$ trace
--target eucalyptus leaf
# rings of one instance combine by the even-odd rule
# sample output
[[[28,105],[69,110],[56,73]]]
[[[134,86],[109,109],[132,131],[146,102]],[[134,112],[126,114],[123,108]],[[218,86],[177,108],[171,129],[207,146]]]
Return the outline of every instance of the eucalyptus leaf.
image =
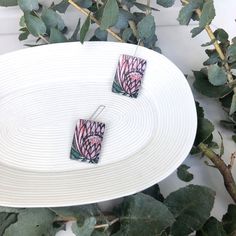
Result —
[[[62,31],[65,27],[65,26],[64,22],[61,16],[53,10],[49,8],[43,8],[42,15],[41,13],[41,18],[47,27],[48,30],[50,30],[50,28],[56,28],[60,31]]]
[[[224,231],[222,223],[217,220],[216,218],[212,217],[210,217],[206,222],[201,229],[196,232],[196,236],[227,236],[226,232]]]
[[[160,188],[158,184],[156,184],[152,186],[147,189],[146,189],[143,191],[141,192],[148,195],[154,198],[159,201],[163,202],[164,200],[164,198],[160,191]]]
[[[9,226],[17,221],[17,214],[13,213],[0,212],[0,235],[3,235],[5,231]]]
[[[220,124],[224,127],[228,129],[232,130],[236,129],[236,123],[235,123],[232,121],[224,120],[220,120]]]
[[[182,7],[180,11],[177,19],[181,25],[188,25],[192,17],[195,10],[199,8],[203,5],[203,0],[190,0],[189,3]]]
[[[46,26],[43,21],[39,18],[35,16],[34,16],[30,13],[26,12],[24,15],[26,26],[29,31],[33,36],[37,37],[46,33]]]
[[[7,7],[12,6],[16,6],[18,4],[17,1],[18,0],[0,0],[0,6]]]
[[[149,10],[160,11],[157,9],[144,4],[136,2],[134,2],[134,5],[139,9],[143,11]]]
[[[217,98],[223,97],[224,96],[232,91],[229,87],[225,85],[219,86],[214,86],[208,81],[208,77],[204,72],[200,71],[193,71],[195,79],[193,85],[196,90],[202,94],[208,97]]]
[[[231,93],[227,95],[222,98],[220,98],[221,105],[225,108],[230,109],[230,107],[232,102],[233,92],[231,92]]]
[[[209,143],[208,146],[209,148],[214,149],[219,149],[219,145],[215,142],[213,142],[213,141]]]
[[[229,114],[232,115],[235,111],[236,113],[236,94],[234,94],[232,98],[231,107],[230,105],[230,110]]]
[[[111,26],[115,25],[118,19],[119,13],[119,8],[116,0],[107,0],[104,6],[103,12],[101,20],[101,24],[100,28],[103,30],[105,30]]]
[[[213,0],[208,0],[204,2],[202,10],[201,17],[200,15],[199,27],[203,27],[202,28],[206,26],[207,25],[209,25],[214,18],[215,16],[215,10],[213,2]]]
[[[76,223],[73,223],[71,228],[73,233],[77,236],[91,236],[93,231],[94,231],[94,227],[96,224],[96,218],[94,217],[89,217],[87,218],[86,218],[82,226]]]
[[[26,40],[27,39],[29,35],[29,31],[28,30],[23,32],[19,35],[18,39],[21,41]]]
[[[92,6],[92,0],[75,0],[76,3],[80,6],[84,8],[88,8]]]
[[[204,111],[202,107],[200,106],[199,102],[195,101],[196,109],[197,113],[197,117],[200,118],[204,118]]]
[[[204,62],[203,63],[204,66],[215,64],[219,62],[220,60],[218,53],[217,54],[216,50],[211,50],[207,49],[205,50],[206,54],[210,57]]]
[[[89,29],[90,25],[90,16],[88,16],[82,26],[80,32],[80,42],[83,44],[84,41],[87,33]]]
[[[129,42],[129,40],[132,35],[132,33],[133,33],[131,28],[127,28],[123,31],[122,35],[122,39],[127,42],[128,40]]]
[[[137,25],[146,15],[147,14],[140,12],[135,12],[133,13],[134,17],[134,21]]]
[[[106,41],[107,39],[108,34],[107,31],[102,30],[99,28],[98,27],[95,31],[95,33],[94,33],[97,38],[102,41]]]
[[[227,49],[227,55],[229,63],[232,63],[236,61],[236,44],[234,44],[230,45]]]
[[[223,43],[226,43],[228,40],[229,36],[228,34],[224,29],[220,28],[216,30],[215,29],[214,34],[217,40]]]
[[[133,20],[134,16],[129,12],[125,10],[121,9],[119,9],[119,16],[117,22],[116,21],[115,27],[119,29],[124,29],[128,27],[128,24],[129,20]]]
[[[152,15],[147,15],[139,22],[137,26],[139,40],[140,38],[142,41],[151,37],[155,34],[155,30],[156,28],[154,18]]]
[[[223,216],[222,221],[224,229],[229,236],[233,236],[236,235],[236,205],[230,204],[228,207],[227,213]]]
[[[54,5],[51,7],[52,9],[61,13],[65,13],[67,9],[70,4],[69,4],[68,0],[62,0],[61,2],[55,5]]]
[[[53,236],[55,232],[55,230],[53,227],[53,223],[55,219],[55,214],[53,213],[49,210],[45,208],[40,208],[42,209],[25,209],[18,214],[18,219],[16,223],[10,225],[5,231],[5,232],[3,236],[23,235],[21,236],[43,236],[41,235]]]
[[[121,227],[120,233],[116,234],[126,236],[149,235],[158,235],[164,230],[168,227],[172,225],[174,221],[174,217],[173,216],[168,209],[162,202],[158,201],[151,197],[147,195],[142,193],[138,193],[138,194],[131,196],[125,198],[122,204],[121,209],[120,221]]]
[[[39,8],[38,0],[18,0],[18,4],[22,11],[25,11],[23,12],[29,11],[29,12],[34,10],[38,10]]]
[[[1,212],[8,213],[18,213],[23,210],[25,209],[21,208],[17,208],[7,207],[0,206],[0,214]]]
[[[178,167],[177,171],[177,175],[179,179],[185,182],[189,182],[194,179],[192,178],[194,177],[193,174],[189,173],[188,170],[190,167],[184,164],[182,164],[182,165]]]
[[[50,36],[49,41],[51,43],[59,43],[66,42],[67,40],[67,39],[59,30],[55,28],[51,28],[50,32]]]
[[[227,76],[224,70],[216,64],[215,65],[211,65],[208,70],[208,77],[209,81],[212,85],[217,86],[224,85],[227,81]]]
[[[216,42],[216,39],[214,39],[209,42],[203,44],[200,46],[204,47],[212,45]]]
[[[188,185],[188,186],[181,188],[177,191],[173,192],[166,198],[164,202],[172,213],[173,213],[176,219],[175,223],[171,227],[171,235],[176,236],[186,236],[195,230],[199,230],[209,217],[214,204],[215,192],[207,187],[195,185]]]
[[[191,32],[192,35],[191,36],[193,39],[195,37],[203,31],[205,29],[202,27],[196,27],[192,29]]]
[[[176,0],[156,0],[156,2],[157,4],[162,6],[165,7],[170,7],[174,5],[175,1]]]
[[[26,27],[24,16],[21,16],[19,24],[22,28]]]
[[[214,131],[214,127],[212,123],[208,120],[204,118],[199,118],[198,121],[197,133],[195,138],[194,145],[196,146],[200,144],[200,143],[205,141],[212,133]]]

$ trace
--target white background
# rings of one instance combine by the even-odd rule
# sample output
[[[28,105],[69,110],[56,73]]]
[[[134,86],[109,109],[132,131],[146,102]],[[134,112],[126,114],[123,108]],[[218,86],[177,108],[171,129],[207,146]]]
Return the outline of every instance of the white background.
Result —
[[[203,49],[200,45],[209,41],[205,32],[193,39],[191,38],[190,31],[194,25],[194,21],[189,27],[183,26],[179,26],[176,20],[181,5],[178,0],[173,8],[165,9],[158,6],[161,11],[154,13],[156,20],[157,27],[158,45],[162,50],[163,54],[173,61],[184,73],[191,73],[191,70],[195,70],[202,67],[202,63],[206,57]],[[187,157],[185,163],[191,166],[190,170],[194,175],[194,180],[190,183],[205,185],[210,187],[216,190],[216,196],[215,205],[212,214],[220,220],[225,212],[228,204],[233,203],[224,188],[222,178],[216,169],[209,167],[204,164],[204,159],[193,157]],[[0,54],[23,48],[25,46],[18,41],[19,18],[23,14],[17,7],[5,8],[0,8]],[[212,28],[222,27],[227,30],[231,37],[236,36],[236,27],[235,18],[236,0],[215,0],[216,17],[212,24]],[[206,109],[206,116],[216,123],[226,115],[213,99],[207,99],[198,94],[194,93],[196,98]],[[176,178],[176,173],[174,173],[160,183],[161,190],[165,196],[171,192],[187,184]],[[224,159],[229,163],[230,153],[236,150],[236,146],[230,139],[231,134],[220,127],[217,127],[224,135],[226,153],[225,151]],[[70,7],[65,17],[66,25],[68,25],[69,29],[73,29],[77,21],[80,16],[77,11]],[[119,200],[99,204],[102,208],[107,209]],[[74,235],[69,232],[59,232],[58,235]],[[236,169],[234,165],[233,173],[236,178]],[[51,1],[40,1],[49,4]],[[153,6],[157,7],[157,5],[153,1]],[[215,139],[219,139],[216,132]]]

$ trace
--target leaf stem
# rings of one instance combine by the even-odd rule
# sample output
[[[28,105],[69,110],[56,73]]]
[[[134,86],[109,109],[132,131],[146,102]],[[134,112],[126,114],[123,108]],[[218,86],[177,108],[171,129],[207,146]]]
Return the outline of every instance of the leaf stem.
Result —
[[[224,181],[224,186],[225,184],[226,189],[233,200],[236,204],[236,184],[232,174],[231,169],[232,160],[231,158],[231,163],[228,167],[225,163],[221,158],[219,155],[218,155],[204,144],[202,143],[201,142],[198,146],[198,147],[208,159],[212,160],[211,161],[214,165],[220,172],[223,177]]]
[[[100,26],[100,22],[93,16],[92,12],[90,12],[90,11],[86,9],[81,7],[78,5],[72,0],[68,0],[69,3],[73,6],[79,11],[88,17],[89,15],[91,19],[91,20],[95,22],[96,24]],[[110,34],[116,39],[121,42],[124,42],[122,38],[109,28],[105,30]]]
[[[40,35],[39,34],[39,38],[42,40],[47,44],[51,43],[44,37],[45,36]]]
[[[96,224],[94,228],[96,229],[101,228],[108,228],[109,227],[120,220],[119,218],[116,218],[110,222],[106,224],[97,225]]]

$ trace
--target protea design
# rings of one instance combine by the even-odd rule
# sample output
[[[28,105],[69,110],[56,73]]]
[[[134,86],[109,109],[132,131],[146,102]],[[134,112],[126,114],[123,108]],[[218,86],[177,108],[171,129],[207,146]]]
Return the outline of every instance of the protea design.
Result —
[[[119,60],[118,65],[116,72],[115,77],[113,84],[112,89],[113,92],[118,93],[131,97],[137,98],[138,94],[144,74],[146,66],[146,60],[128,55],[121,55]]]
[[[92,163],[96,163],[98,162],[101,149],[101,144],[102,142],[105,129],[105,124],[100,122],[97,122],[89,120],[80,119],[77,124],[75,130],[72,146],[71,151],[71,156],[70,154],[71,159],[81,160],[82,161]]]

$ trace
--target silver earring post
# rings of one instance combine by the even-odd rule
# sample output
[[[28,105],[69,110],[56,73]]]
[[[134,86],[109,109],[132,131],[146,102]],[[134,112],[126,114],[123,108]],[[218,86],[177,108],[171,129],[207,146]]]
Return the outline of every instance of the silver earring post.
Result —
[[[92,120],[94,120],[102,113],[106,106],[105,105],[102,105],[98,106],[98,107],[93,113],[90,117],[89,119]]]

